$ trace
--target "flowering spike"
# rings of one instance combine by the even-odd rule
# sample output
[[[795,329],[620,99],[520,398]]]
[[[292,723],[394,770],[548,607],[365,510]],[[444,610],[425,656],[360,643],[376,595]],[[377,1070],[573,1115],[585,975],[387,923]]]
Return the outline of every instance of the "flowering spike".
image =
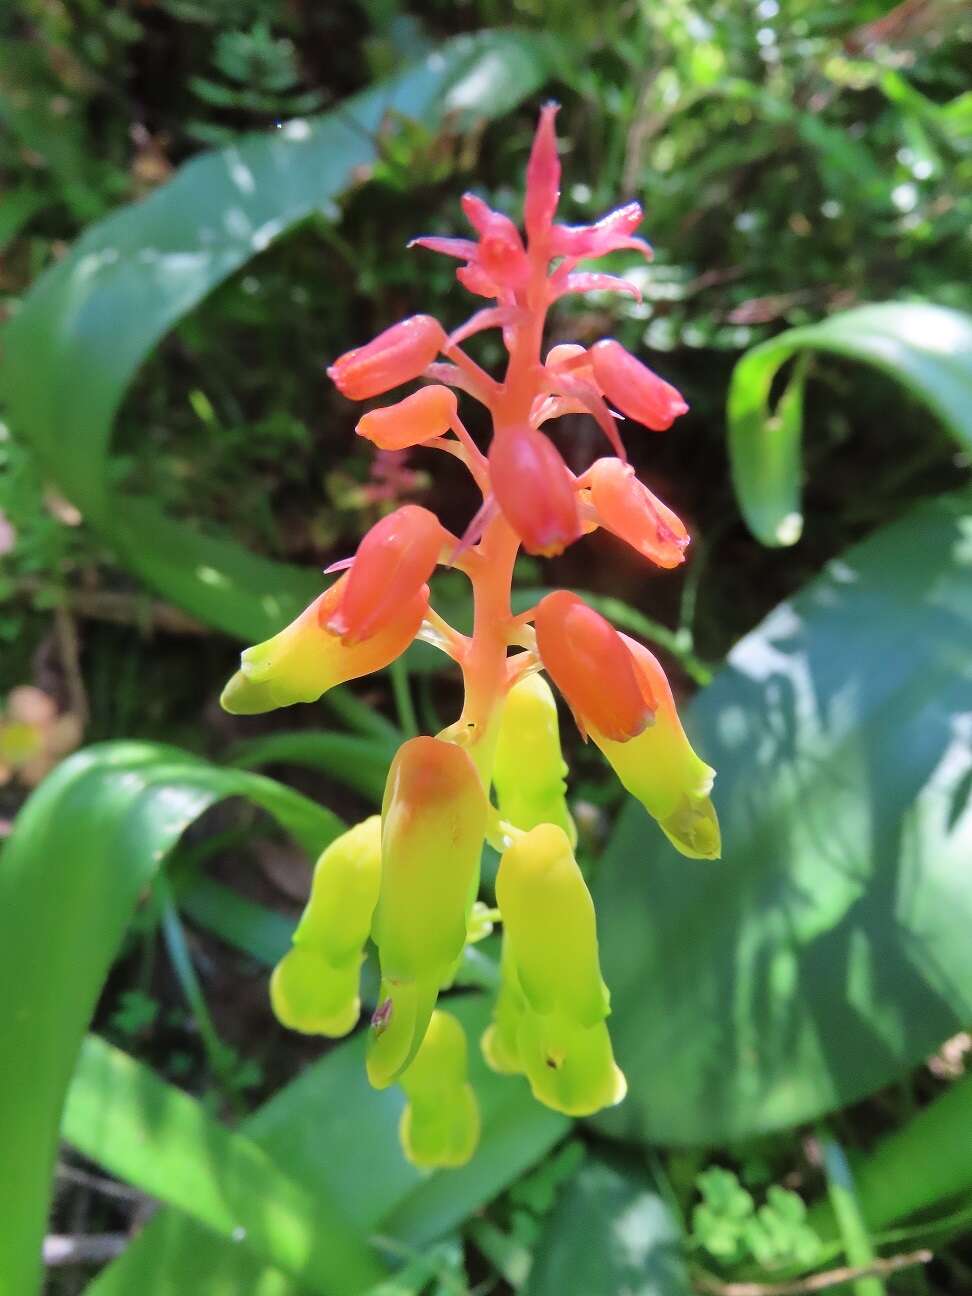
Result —
[[[547,103],[541,110],[540,118],[534,137],[526,172],[526,193],[524,207],[524,221],[530,244],[546,244],[559,200],[561,168],[557,151],[555,118],[560,106],[555,103]]]
[[[425,586],[398,608],[395,617],[369,639],[350,648],[326,629],[328,621],[340,605],[348,579],[346,574],[306,609],[296,620],[270,639],[243,651],[240,668],[227,684],[220,699],[221,706],[233,715],[254,715],[299,702],[311,702],[336,685],[384,668],[404,652],[419,630],[428,605],[428,590]]]
[[[613,458],[604,458],[595,462],[584,476],[591,489],[591,500],[600,525],[631,545],[644,557],[663,568],[674,568],[683,562],[690,537],[683,523],[637,479],[632,468]]]
[[[376,396],[418,377],[435,358],[445,341],[446,335],[438,321],[428,315],[415,315],[388,328],[367,344],[343,354],[326,371],[341,392],[350,399],[361,400]]]
[[[449,742],[420,736],[403,743],[390,767],[382,811],[382,865],[381,886],[373,927],[383,978],[382,998],[391,1000],[391,1019],[379,1021],[369,1045],[368,1072],[372,1085],[385,1087],[406,1067],[422,1042],[438,990],[448,982],[465,943],[467,924],[478,885],[480,855],[485,834],[487,803],[476,769],[466,752]]]
[[[615,340],[609,339],[597,343],[590,349],[594,375],[600,388],[610,401],[629,417],[656,431],[666,431],[676,418],[688,410],[688,406],[678,391],[633,356]]]
[[[582,732],[609,737],[613,741],[624,742],[641,733],[652,720],[654,701],[651,693],[644,689],[622,638],[606,619],[571,592],[558,591],[545,597],[536,608],[535,622],[539,654],[544,666],[568,702]]]
[[[348,574],[342,598],[327,622],[328,631],[339,636],[346,646],[353,646],[367,640],[394,622],[425,585],[435,568],[448,536],[434,514],[418,505],[404,505],[375,524],[363,538]]]
[[[691,858],[716,859],[722,851],[718,817],[709,796],[716,772],[699,758],[691,747],[678,716],[670,686],[661,665],[649,650],[626,635],[620,635],[630,652],[643,687],[656,701],[656,716],[654,725],[628,742],[614,742],[592,730],[592,737],[609,761],[628,792],[639,800],[681,853]]]
[[[381,449],[393,451],[409,448],[444,435],[449,429],[457,414],[456,395],[448,388],[437,383],[422,388],[393,405],[373,410],[365,414],[359,421],[356,428],[357,433]]]
[[[540,674],[535,673],[518,681],[509,692],[503,708],[493,768],[493,777],[500,814],[518,828],[527,831],[543,823],[553,823],[567,834],[572,846],[576,844],[576,829],[567,806],[564,781],[568,770],[561,753],[556,702],[549,686]]]
[[[407,1160],[421,1168],[446,1168],[462,1166],[472,1158],[478,1143],[481,1123],[477,1101],[468,1080],[466,1036],[461,1025],[452,1014],[437,1009],[432,1015],[426,1035],[413,1061],[400,1077],[400,1084],[408,1100],[401,1118],[400,1137]]]
[[[294,935],[292,948],[277,965],[269,985],[274,1013],[283,1024],[298,1031],[338,1037],[348,1033],[357,1022],[360,1010],[359,989],[360,966],[378,896],[380,876],[380,817],[375,815],[345,832],[327,847],[315,866],[311,895]]]
[[[581,524],[578,502],[573,479],[557,449],[545,434],[526,425],[508,430],[494,438],[489,455],[490,482],[504,516],[529,552],[549,556],[559,553],[581,535]]]

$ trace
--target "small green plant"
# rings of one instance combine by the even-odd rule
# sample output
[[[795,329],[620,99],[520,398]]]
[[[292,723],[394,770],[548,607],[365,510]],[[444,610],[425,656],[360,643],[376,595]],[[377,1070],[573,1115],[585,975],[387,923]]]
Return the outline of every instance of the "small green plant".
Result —
[[[757,1208],[753,1196],[740,1183],[736,1173],[720,1167],[710,1167],[696,1178],[697,1187],[702,1199],[692,1210],[692,1239],[717,1262],[727,1267],[752,1259],[766,1271],[793,1266],[803,1269],[812,1267],[823,1250],[821,1240],[807,1221],[807,1207],[799,1195],[776,1184],[767,1188],[766,1201]]]

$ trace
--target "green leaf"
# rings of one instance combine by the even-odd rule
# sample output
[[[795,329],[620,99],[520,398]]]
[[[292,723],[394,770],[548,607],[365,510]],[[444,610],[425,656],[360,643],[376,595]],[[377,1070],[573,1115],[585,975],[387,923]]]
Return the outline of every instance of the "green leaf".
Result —
[[[390,1254],[400,1254],[403,1247],[423,1247],[446,1234],[547,1152],[569,1127],[567,1119],[535,1104],[524,1081],[496,1075],[487,1069],[474,1042],[489,1020],[489,1004],[481,995],[450,997],[449,1004],[471,1035],[470,1072],[484,1114],[481,1145],[471,1163],[460,1170],[424,1173],[407,1164],[399,1150],[397,1130],[404,1099],[396,1087],[380,1092],[368,1087],[364,1069],[365,1033],[359,1033],[308,1068],[243,1124],[246,1138],[271,1157],[274,1165],[313,1197],[340,1201],[342,1210],[360,1234],[391,1238]],[[170,1273],[199,1274],[190,1290],[231,1294],[262,1293],[260,1286],[232,1286],[239,1276],[239,1244],[226,1241],[181,1211],[166,1210],[150,1222],[126,1251],[87,1288],[87,1296],[176,1296]],[[84,1133],[84,1150],[96,1160],[146,1187],[154,1170],[130,1139],[139,1119],[131,1092],[104,1093],[86,1068],[83,1059],[75,1084],[82,1087],[102,1136],[95,1140]],[[116,1122],[110,1113],[114,1102],[122,1103],[123,1118]],[[199,1156],[193,1143],[182,1144],[185,1159]],[[99,1101],[106,1111],[102,1120],[96,1115]]]
[[[2,384],[15,434],[33,447],[50,476],[124,561],[152,587],[208,623],[249,641],[264,640],[297,614],[322,588],[319,573],[257,557],[224,536],[203,533],[163,515],[150,499],[113,489],[110,445],[113,419],[138,367],[162,337],[220,283],[300,221],[332,205],[377,159],[379,129],[391,114],[419,120],[429,128],[502,114],[550,76],[555,49],[544,37],[509,31],[458,37],[398,75],[319,117],[293,121],[271,134],[244,136],[230,147],[194,159],[141,203],[122,209],[86,231],[69,256],[43,275],[6,331]]]
[[[220,769],[177,749],[147,743],[119,742],[92,747],[70,758],[45,780],[21,811],[0,859],[0,984],[16,989],[14,1006],[5,1023],[4,1066],[0,1070],[0,1145],[4,1149],[5,1183],[16,1186],[0,1215],[0,1293],[25,1296],[35,1288],[61,1107],[84,1029],[140,896],[186,827],[219,798],[244,795],[270,812],[308,851],[317,854],[343,827],[335,816],[285,787],[251,772]]]
[[[320,770],[372,800],[380,801],[383,793],[387,771],[396,749],[395,742],[330,732],[297,731],[276,733],[241,742],[230,752],[230,763],[236,766],[248,768],[279,764],[298,765]]]
[[[64,1113],[63,1136],[82,1153],[160,1200],[177,1203],[192,1218],[262,1262],[269,1262],[324,1296],[346,1296],[363,1291],[383,1278],[382,1267],[339,1208],[337,1196],[315,1192],[293,1181],[264,1149],[210,1117],[198,1101],[163,1081],[131,1057],[92,1035],[84,1042]]]
[[[629,1169],[622,1171],[603,1161],[588,1158],[562,1192],[541,1236],[525,1291],[528,1296],[562,1296],[570,1291],[595,1296],[688,1296],[691,1291],[680,1253],[680,1231],[668,1208],[644,1171]]]
[[[753,349],[738,362],[732,376],[727,404],[731,469],[738,501],[749,528],[762,543],[772,546],[794,544],[802,530],[801,500],[802,372],[796,374],[775,415],[770,413],[770,392],[781,365],[800,352],[823,352],[861,361],[895,377],[915,398],[927,406],[962,447],[972,448],[972,317],[938,306],[914,303],[887,303],[854,308],[813,325],[791,329]]]
[[[612,991],[611,1035],[630,1086],[627,1101],[597,1122],[610,1132],[661,1142],[718,1143],[796,1125],[876,1091],[972,1019],[972,653],[972,493],[924,503],[834,562],[792,602],[781,605],[733,650],[727,665],[687,709],[686,724],[698,752],[718,770],[714,794],[723,826],[724,859],[707,865],[685,861],[661,840],[637,806],[625,810],[594,879],[605,978]]]

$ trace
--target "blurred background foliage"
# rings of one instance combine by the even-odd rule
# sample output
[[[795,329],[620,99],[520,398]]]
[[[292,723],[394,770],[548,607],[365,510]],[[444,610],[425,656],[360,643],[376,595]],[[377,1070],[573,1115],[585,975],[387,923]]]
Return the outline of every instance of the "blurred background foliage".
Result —
[[[585,0],[315,3],[305,0],[25,0],[0,12],[0,320],[14,320],[31,285],[99,218],[152,194],[199,152],[330,109],[458,34],[509,25],[549,37],[557,73],[545,89],[561,100],[566,218],[584,222],[628,196],[643,202],[654,263],[606,267],[638,279],[642,303],[595,296],[559,304],[552,318],[552,342],[616,335],[685,392],[693,408],[670,437],[628,437],[639,475],[691,525],[694,556],[683,575],[649,574],[602,536],[550,564],[520,563],[520,585],[573,585],[614,600],[611,612],[660,644],[680,695],[707,679],[733,643],[849,546],[968,479],[969,455],[888,375],[827,356],[806,363],[805,536],[793,550],[761,549],[744,526],[730,484],[724,411],[730,375],[742,352],[780,332],[871,301],[930,302],[972,313],[972,14],[963,0],[710,0],[645,0],[600,6]],[[459,471],[431,474],[421,456],[378,455],[354,442],[355,411],[330,388],[321,366],[408,312],[430,309],[454,326],[469,312],[448,265],[404,248],[410,236],[461,231],[460,193],[473,187],[505,211],[517,209],[538,94],[499,119],[429,126],[392,114],[378,132],[377,159],[334,204],[314,212],[231,276],[170,332],[140,370],[120,409],[110,470],[112,489],[149,496],[192,531],[218,528],[259,554],[314,569],[349,553],[375,517],[405,500],[425,502],[460,532],[475,504]],[[232,723],[214,705],[238,647],[132,577],[126,561],[59,486],[0,410],[0,829],[6,834],[25,793],[76,741],[123,737],[167,741],[214,757],[248,759],[236,742],[273,742],[275,721]],[[699,1149],[617,1150],[603,1162],[572,1139],[465,1228],[433,1251],[408,1290],[464,1291],[477,1281],[537,1293],[565,1291],[563,1240],[604,1200],[661,1239],[639,1293],[682,1291],[669,1236],[650,1222],[658,1197],[638,1184],[646,1159],[704,1270],[757,1279],[834,1260],[834,1247],[794,1192],[820,1189],[828,1135],[798,1130],[729,1147]],[[210,1021],[178,961],[179,923],[160,926],[160,901],[140,921],[99,1007],[98,1029],[225,1114],[247,1111],[313,1054],[267,1026],[263,974],[196,931],[191,938],[214,1004]],[[217,809],[179,863],[187,877],[207,861],[226,882],[241,851],[255,854],[259,911],[235,914],[273,959],[273,916],[294,911],[305,869],[258,818]],[[933,1097],[963,1069],[966,1041],[840,1118],[840,1137],[865,1147]],[[320,747],[317,759],[282,761],[294,785],[350,819],[377,778],[373,754],[344,779]],[[579,742],[570,754],[575,806],[588,853],[605,839],[621,794]],[[83,1182],[91,1167],[64,1162],[60,1226],[111,1231],[133,1218]],[[935,1295],[972,1288],[972,1255],[952,1241],[928,1276],[902,1275],[889,1290]],[[371,682],[339,706],[378,741],[391,742],[396,690],[391,680]],[[456,682],[417,656],[412,681],[421,724],[433,731],[454,710]],[[597,431],[573,419],[560,442],[576,468],[597,452]],[[632,1279],[622,1262],[584,1296],[621,1292]],[[214,903],[227,923],[228,896],[195,890],[195,915]],[[51,1279],[53,1293],[82,1290],[78,1270]],[[489,336],[472,347],[485,364],[499,358]],[[283,726],[315,728],[313,716],[286,717]]]

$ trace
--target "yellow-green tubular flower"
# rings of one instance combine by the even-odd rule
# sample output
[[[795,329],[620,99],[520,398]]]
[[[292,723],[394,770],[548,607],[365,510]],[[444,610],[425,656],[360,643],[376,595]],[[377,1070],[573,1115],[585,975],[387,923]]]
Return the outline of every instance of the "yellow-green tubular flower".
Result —
[[[721,837],[717,814],[709,796],[716,772],[697,756],[690,744],[679,719],[670,687],[661,666],[648,650],[627,635],[620,635],[632,653],[636,672],[655,703],[654,722],[636,736],[624,742],[610,741],[592,729],[591,736],[609,761],[626,790],[640,801],[681,853],[692,858],[714,859],[721,855]]]
[[[553,823],[564,830],[572,845],[576,844],[576,829],[567,807],[565,780],[568,770],[561,753],[557,708],[552,691],[544,678],[535,673],[517,682],[507,695],[503,708],[493,770],[493,778],[500,812],[504,819],[525,831],[544,823]]]
[[[525,1007],[525,1000],[519,984],[509,939],[504,934],[501,957],[501,980],[494,1007],[492,1022],[482,1036],[481,1047],[484,1058],[491,1069],[501,1074],[523,1074],[524,1068],[520,1055],[518,1034]]]
[[[361,642],[348,646],[327,625],[341,603],[347,578],[341,578],[273,638],[243,650],[240,669],[231,677],[220,698],[221,707],[232,714],[257,714],[300,702],[313,702],[333,686],[386,667],[406,649],[419,629],[428,601],[427,586],[408,600],[392,621]]]
[[[381,886],[372,931],[379,953],[383,985],[369,1046],[367,1063],[370,1082],[380,1088],[392,1082],[411,1061],[421,1044],[439,989],[448,982],[466,941],[467,926],[477,891],[488,804],[476,770],[467,752],[451,743],[429,737],[419,737],[402,744],[390,768],[382,810],[381,850],[382,860]]]
[[[455,1016],[437,1009],[431,1017],[425,1037],[413,1061],[400,1077],[400,1084],[408,1099],[400,1124],[400,1137],[405,1155],[412,1164],[422,1168],[454,1168],[466,1164],[474,1154],[480,1135],[480,1116],[477,1101],[467,1077],[467,1046],[464,1031]]]
[[[605,1021],[609,1011],[609,996],[600,974],[595,918],[591,898],[563,829],[544,823],[523,836],[504,852],[496,881],[497,899],[504,923],[509,963],[502,974],[509,984],[501,989],[494,1026],[482,1044],[488,1060],[499,1069],[524,1070],[536,1099],[568,1115],[586,1115],[622,1100],[626,1091],[625,1079],[615,1064]],[[517,1014],[517,1000],[510,987],[518,986],[522,996]],[[515,1028],[515,1050],[509,1043]]]
[[[277,966],[271,979],[271,1001],[276,1016],[287,1028],[337,1037],[347,1034],[357,1022],[360,1011],[359,980],[363,946],[367,940],[379,890],[380,876],[380,817],[376,815],[351,828],[328,846],[316,864],[310,897],[293,938],[293,947]]]

